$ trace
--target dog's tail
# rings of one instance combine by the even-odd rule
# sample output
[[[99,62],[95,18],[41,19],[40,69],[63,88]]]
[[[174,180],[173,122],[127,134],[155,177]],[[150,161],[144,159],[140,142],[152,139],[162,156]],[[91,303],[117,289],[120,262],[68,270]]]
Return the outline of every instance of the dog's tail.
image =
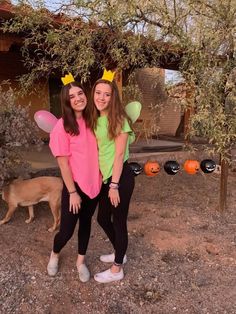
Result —
[[[7,201],[9,193],[9,186],[10,185],[6,186],[2,189],[2,199],[5,201]]]

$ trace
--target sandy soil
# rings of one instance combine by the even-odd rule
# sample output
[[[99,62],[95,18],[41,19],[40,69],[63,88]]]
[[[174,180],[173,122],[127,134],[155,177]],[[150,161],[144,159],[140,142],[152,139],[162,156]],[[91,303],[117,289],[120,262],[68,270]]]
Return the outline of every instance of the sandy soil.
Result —
[[[130,209],[128,224],[129,234],[128,262],[125,266],[125,279],[119,282],[107,284],[99,284],[92,279],[83,285],[79,280],[75,265],[77,248],[76,233],[61,253],[60,270],[56,278],[50,278],[45,271],[54,235],[47,232],[47,228],[52,224],[52,217],[46,202],[35,206],[36,219],[30,224],[25,224],[27,208],[19,208],[10,223],[0,226],[1,255],[0,260],[0,313],[74,313],[103,313],[109,314],[122,313],[199,314],[205,313],[214,314],[232,314],[236,312],[236,173],[230,172],[228,195],[228,210],[222,214],[217,211],[219,190],[219,174],[207,174],[188,175],[182,171],[175,176],[169,176],[162,170],[156,177],[150,178],[143,174],[136,177],[136,185]],[[98,256],[111,251],[111,247],[104,234],[97,224],[95,214],[93,222],[92,232],[87,259],[91,274],[106,269],[106,265],[99,261]],[[6,203],[0,201],[0,219],[6,214]]]

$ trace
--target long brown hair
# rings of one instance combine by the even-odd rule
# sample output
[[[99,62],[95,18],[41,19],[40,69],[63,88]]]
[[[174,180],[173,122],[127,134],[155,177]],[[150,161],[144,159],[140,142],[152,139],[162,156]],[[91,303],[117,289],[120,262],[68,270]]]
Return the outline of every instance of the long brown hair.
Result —
[[[94,130],[96,129],[98,117],[99,117],[99,112],[96,107],[94,101],[94,97],[95,89],[98,84],[103,83],[107,84],[111,86],[111,98],[110,103],[108,107],[108,135],[110,139],[113,139],[120,133],[124,123],[124,120],[127,119],[131,128],[132,128],[132,122],[126,113],[123,105],[122,104],[119,94],[118,88],[114,80],[111,82],[107,80],[100,79],[95,82],[95,83],[92,89],[91,94],[91,102],[89,112],[90,110],[89,119],[89,126]]]
[[[75,113],[71,106],[70,102],[69,91],[72,87],[78,87],[82,89],[86,96],[88,102],[88,98],[85,92],[85,90],[81,84],[77,82],[72,82],[62,87],[60,95],[62,114],[62,116],[64,128],[66,132],[72,135],[79,135],[79,127],[77,122],[76,119]],[[88,124],[88,111],[87,106],[86,106],[82,113],[82,115],[86,123],[87,126]]]

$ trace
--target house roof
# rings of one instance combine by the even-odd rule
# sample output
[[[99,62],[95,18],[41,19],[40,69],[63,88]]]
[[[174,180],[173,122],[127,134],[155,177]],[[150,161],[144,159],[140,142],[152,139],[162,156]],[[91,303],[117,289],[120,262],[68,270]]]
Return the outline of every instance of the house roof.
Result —
[[[7,19],[13,17],[14,13],[13,12],[13,6],[10,1],[7,1],[3,0],[5,1],[0,1],[0,18],[5,19]]]

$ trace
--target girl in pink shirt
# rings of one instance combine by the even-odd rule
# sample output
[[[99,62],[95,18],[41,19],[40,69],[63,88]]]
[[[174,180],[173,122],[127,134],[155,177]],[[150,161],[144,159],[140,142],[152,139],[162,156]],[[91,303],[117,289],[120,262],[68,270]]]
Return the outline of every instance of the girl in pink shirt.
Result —
[[[60,169],[64,184],[62,194],[60,231],[55,235],[53,247],[47,269],[49,276],[55,276],[58,271],[59,254],[61,250],[72,236],[78,219],[79,219],[78,239],[78,255],[76,264],[78,271],[80,280],[84,282],[88,281],[90,277],[89,271],[85,263],[85,256],[89,240],[91,227],[91,219],[95,211],[98,201],[98,196],[101,186],[101,176],[99,170],[97,145],[95,137],[92,131],[87,125],[88,118],[87,105],[87,98],[84,90],[80,84],[74,81],[62,87],[61,94],[62,118],[60,118],[51,133],[49,146],[53,154],[56,158]]]

